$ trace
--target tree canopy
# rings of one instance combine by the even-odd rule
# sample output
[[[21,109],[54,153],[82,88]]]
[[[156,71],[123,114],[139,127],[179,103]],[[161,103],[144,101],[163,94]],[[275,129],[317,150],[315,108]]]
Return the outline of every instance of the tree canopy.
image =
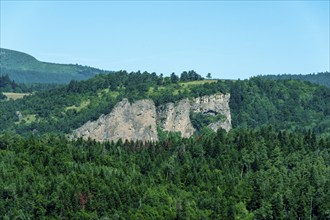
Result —
[[[227,134],[222,129],[216,133],[205,130],[200,136],[183,139],[176,135],[169,135],[167,139],[154,143],[130,142],[105,143],[101,144],[91,140],[85,141],[81,140],[69,141],[64,137],[51,135],[25,138],[9,135],[0,135],[0,159],[1,163],[0,176],[0,212],[3,219],[23,218],[28,219],[52,218],[71,219],[195,219],[329,219],[330,201],[329,181],[330,139],[317,139],[313,133],[293,133],[286,131],[277,132],[271,127],[264,127],[260,129],[236,129]]]

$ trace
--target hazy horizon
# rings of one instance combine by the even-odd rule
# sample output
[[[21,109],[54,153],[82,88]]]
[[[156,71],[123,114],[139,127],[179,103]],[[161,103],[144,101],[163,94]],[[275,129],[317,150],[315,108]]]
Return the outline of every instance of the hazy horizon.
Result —
[[[0,47],[26,53],[42,61],[49,62],[86,65],[107,70],[145,71],[168,75],[173,72],[178,74],[186,70],[194,70],[204,76],[210,72],[214,78],[242,79],[261,74],[307,74],[315,72],[329,71],[330,62],[329,29],[329,1],[293,2],[229,2],[225,1],[211,2],[145,2],[77,1],[71,2],[1,1],[1,30]]]

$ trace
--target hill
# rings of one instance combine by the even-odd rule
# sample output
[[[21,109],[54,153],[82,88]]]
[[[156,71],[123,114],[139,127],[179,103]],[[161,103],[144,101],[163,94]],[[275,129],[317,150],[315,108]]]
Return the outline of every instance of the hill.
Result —
[[[84,80],[89,78],[95,75],[101,73],[105,72],[102,70],[86,66],[69,64],[59,64],[43,62],[39,61],[32,56],[25,53],[20,52],[8,49],[0,48],[0,75],[7,75],[13,80],[18,83],[52,83],[61,84],[70,82],[72,80]]]
[[[66,85],[46,91],[38,91],[19,100],[0,101],[0,159],[2,168],[0,172],[0,212],[4,219],[40,219],[44,218],[89,219],[205,219],[330,219],[329,189],[330,173],[329,167],[330,131],[330,88],[307,82],[295,80],[269,80],[257,77],[246,80],[203,80],[193,71],[185,72],[179,77],[173,74],[169,77],[148,73],[120,71],[105,75],[101,74],[84,81],[72,81]],[[105,130],[104,121],[109,120],[116,131],[102,134],[117,133],[122,129],[141,134],[141,127],[147,125],[152,132],[158,132],[158,141],[135,140],[125,141],[121,139],[99,142],[92,139],[68,139],[66,135],[90,120],[93,125],[85,131]],[[191,122],[195,130],[194,135],[182,137],[179,133],[162,131],[160,126],[156,128],[144,122],[160,118],[152,113],[157,107],[164,111],[159,116],[176,111],[180,117],[191,114]],[[215,119],[216,108],[210,108],[216,100],[211,96],[223,97],[231,112],[233,129],[227,132],[221,128],[215,132],[206,126]],[[197,104],[197,113],[186,107],[188,103]],[[181,121],[176,117],[172,117],[173,124]],[[209,104],[206,110],[198,104]],[[121,125],[131,123],[126,129]]]
[[[257,77],[261,77],[265,79],[278,80],[283,80],[292,79],[306,81],[325,86],[330,87],[330,72],[318,72],[320,73],[306,74],[308,75],[296,74],[297,75],[291,74],[273,75],[262,75]]]
[[[0,122],[2,124],[1,131],[9,130],[20,134],[28,134],[32,131],[42,134],[50,132],[68,134],[90,120],[95,121],[103,114],[109,114],[117,103],[126,98],[131,102],[143,99],[149,99],[153,101],[156,107],[172,102],[173,103],[186,98],[191,100],[198,97],[220,93],[225,94],[230,94],[229,106],[231,111],[233,128],[245,127],[254,128],[266,125],[271,125],[277,129],[288,129],[294,131],[306,131],[311,130],[318,134],[330,135],[330,88],[316,85],[311,83],[293,80],[273,81],[256,77],[249,80],[226,81],[208,81],[200,80],[196,82],[177,80],[178,77],[166,77],[158,76],[154,73],[148,73],[119,71],[109,75],[98,75],[88,80],[79,82],[71,81],[69,85],[47,91],[38,92],[19,100],[3,102],[0,106],[1,117]],[[211,119],[202,119],[201,115],[191,122],[200,130],[203,126],[197,125]],[[19,121],[15,112],[19,111],[23,116],[23,120]]]

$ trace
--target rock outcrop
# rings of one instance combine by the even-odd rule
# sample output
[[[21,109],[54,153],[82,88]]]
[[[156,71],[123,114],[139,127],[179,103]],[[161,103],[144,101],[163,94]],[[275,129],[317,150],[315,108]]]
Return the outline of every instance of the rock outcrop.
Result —
[[[22,121],[23,117],[22,113],[20,111],[16,111],[15,113],[18,119],[18,122]]]
[[[194,112],[200,112],[204,114],[211,115],[215,116],[219,114],[223,116],[223,120],[218,121],[213,123],[207,126],[209,127],[215,131],[221,128],[225,129],[228,133],[231,128],[232,128],[231,121],[231,114],[229,105],[230,95],[231,94],[214,94],[216,95],[205,96],[199,97],[194,99],[194,101],[191,106],[191,110]]]
[[[85,139],[91,138],[101,142],[108,140],[113,141],[118,141],[119,139],[126,140],[130,140],[137,141],[135,140],[148,141],[157,141],[158,137],[156,125],[156,111],[155,106],[152,100],[141,100],[132,104],[131,105],[127,99],[123,99],[123,101],[119,102],[114,108],[110,114],[106,115],[102,115],[98,120],[93,122],[89,121],[81,127],[74,131],[73,136],[77,138],[81,137]]]
[[[166,131],[168,131],[181,132],[181,136],[184,137],[189,137],[193,134],[195,130],[192,125],[190,119],[190,107],[191,107],[189,99],[183,99],[176,103],[168,103],[165,105],[159,106],[157,109],[157,123],[160,127],[162,129]]]
[[[224,129],[228,132],[232,128],[231,121],[231,117],[229,104],[230,94],[214,94],[214,95],[198,97],[189,102],[189,99],[184,99],[176,103],[168,103],[164,105],[157,108],[157,123],[160,127],[162,129],[166,131],[180,132],[182,137],[190,137],[195,131],[190,120],[190,112],[199,112],[208,115],[213,116],[222,115],[223,119],[212,123],[207,126],[216,132],[220,128]]]
[[[72,137],[77,138],[81,137],[85,139],[91,138],[101,142],[108,140],[110,141],[127,140],[158,141],[157,124],[162,130],[176,132],[180,132],[182,137],[190,137],[195,131],[190,119],[190,113],[193,112],[211,116],[220,116],[218,121],[215,121],[207,126],[215,131],[221,128],[225,129],[227,132],[232,128],[231,123],[231,117],[229,105],[230,94],[216,94],[214,95],[198,97],[192,100],[186,99],[181,100],[175,103],[169,103],[159,106],[156,111],[155,103],[151,100],[141,100],[130,104],[128,100],[124,99],[116,105],[110,114],[101,116],[98,120],[93,122],[89,121],[79,128],[74,131]]]

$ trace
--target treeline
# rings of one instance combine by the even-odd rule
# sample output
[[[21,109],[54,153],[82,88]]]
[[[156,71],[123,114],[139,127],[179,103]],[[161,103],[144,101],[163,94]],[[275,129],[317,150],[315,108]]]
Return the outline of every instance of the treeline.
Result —
[[[330,213],[330,166],[330,139],[316,138],[311,131],[303,134],[284,131],[277,132],[271,126],[256,130],[244,129],[233,130],[227,135],[222,129],[216,133],[204,129],[199,136],[183,139],[173,133],[168,139],[155,143],[129,142],[125,141],[100,143],[90,140],[69,141],[64,137],[49,135],[38,137],[22,138],[11,134],[0,136],[0,212],[3,219],[40,219],[44,218],[77,219],[288,219],[330,219]]]
[[[330,89],[310,83],[293,80],[273,81],[256,77],[249,80],[220,80],[211,82],[196,81],[188,82],[180,80],[182,73],[177,82],[172,82],[171,77],[164,77],[155,73],[118,71],[112,74],[104,75],[98,75],[88,80],[79,82],[71,81],[69,85],[47,91],[42,91],[19,100],[2,102],[0,106],[0,131],[10,130],[20,134],[28,134],[33,131],[42,134],[50,132],[63,133],[69,133],[89,120],[95,120],[102,114],[110,113],[115,104],[125,98],[133,101],[148,98],[152,99],[157,106],[163,104],[176,101],[185,98],[191,98],[218,93],[231,93],[230,106],[232,114],[232,122],[234,127],[250,127],[255,128],[267,124],[271,124],[277,129],[286,129],[302,131],[312,130],[315,134],[330,135]],[[19,121],[15,111],[21,111],[24,120]]]
[[[0,100],[5,100],[7,98],[1,91],[0,94]]]
[[[27,92],[32,91],[28,89],[26,85],[22,84],[18,84],[14,82],[16,81],[11,80],[8,75],[0,75],[0,100],[4,100],[8,98],[2,93],[5,92],[14,92],[18,93]]]
[[[31,83],[27,84],[21,83],[17,83],[13,80],[7,75],[0,75],[0,92],[8,92],[21,93],[25,93],[48,90],[51,89],[56,88],[62,86],[58,84],[53,84],[35,83]]]
[[[42,70],[37,70],[31,69],[33,70],[15,69],[8,69],[4,67],[1,70],[0,74],[9,75],[11,79],[15,80],[17,82],[24,84],[66,84],[73,80],[85,80],[90,78],[100,73],[105,73],[105,71],[96,69],[91,67],[78,66],[74,65],[67,65],[70,67],[64,67],[64,71],[62,67],[59,68],[58,72],[56,72],[57,65],[62,66],[61,64],[50,64],[56,66],[51,68],[54,70],[48,72],[44,66]]]
[[[24,84],[18,84],[14,82],[16,81],[11,80],[8,75],[0,75],[0,92],[27,92],[27,90],[28,90]]]
[[[329,87],[330,87],[330,72],[318,72],[320,73],[305,74],[307,75],[297,74],[289,74],[271,75],[266,75],[258,76],[266,79],[277,80],[283,80],[292,79],[306,81]]]

